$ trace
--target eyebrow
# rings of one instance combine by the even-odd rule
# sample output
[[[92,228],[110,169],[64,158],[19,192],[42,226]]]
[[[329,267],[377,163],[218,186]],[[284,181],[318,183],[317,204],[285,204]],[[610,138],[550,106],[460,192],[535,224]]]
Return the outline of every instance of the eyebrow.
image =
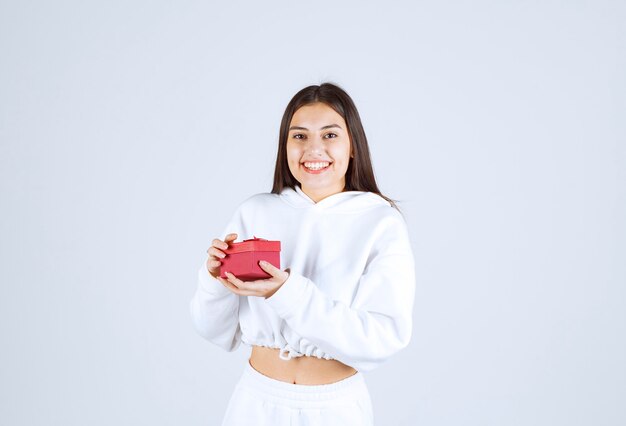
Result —
[[[319,129],[320,130],[322,130],[335,127],[341,129],[341,126],[340,126],[336,124],[329,124],[331,125],[324,126]],[[292,126],[288,129],[291,131],[292,130],[305,130],[307,131],[310,130],[304,127],[296,126]]]

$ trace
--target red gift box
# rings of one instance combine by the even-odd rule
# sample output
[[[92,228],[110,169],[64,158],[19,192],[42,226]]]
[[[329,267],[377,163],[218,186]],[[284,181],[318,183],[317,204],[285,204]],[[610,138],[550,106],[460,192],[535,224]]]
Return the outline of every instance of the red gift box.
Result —
[[[268,278],[272,277],[259,266],[259,260],[265,260],[280,269],[280,241],[272,241],[261,238],[254,237],[253,239],[248,239],[238,243],[234,242],[230,244],[228,249],[222,251],[227,255],[221,260],[220,277],[226,279],[226,271],[230,272],[242,281],[251,281]]]

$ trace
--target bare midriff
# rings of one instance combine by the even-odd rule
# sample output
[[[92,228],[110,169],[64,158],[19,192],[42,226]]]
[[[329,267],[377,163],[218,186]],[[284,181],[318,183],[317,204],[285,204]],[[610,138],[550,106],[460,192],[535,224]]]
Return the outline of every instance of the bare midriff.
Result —
[[[249,361],[251,366],[257,371],[264,375],[277,380],[293,384],[312,385],[317,385],[334,383],[349,377],[357,373],[357,370],[336,360],[331,360],[321,359],[314,356],[304,356],[292,358],[288,360],[284,360],[279,357],[279,349],[270,348],[259,346],[253,346]]]

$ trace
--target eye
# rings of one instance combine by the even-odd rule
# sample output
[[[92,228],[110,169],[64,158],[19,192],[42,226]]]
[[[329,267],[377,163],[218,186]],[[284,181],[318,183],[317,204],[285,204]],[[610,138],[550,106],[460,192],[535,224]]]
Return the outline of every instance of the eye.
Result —
[[[324,136],[328,136],[332,135],[334,139],[335,138],[338,136],[334,133],[329,133]]]
[[[305,136],[301,134],[294,134],[293,133],[292,138],[297,139],[301,139]],[[302,136],[302,138],[301,138],[297,136]]]

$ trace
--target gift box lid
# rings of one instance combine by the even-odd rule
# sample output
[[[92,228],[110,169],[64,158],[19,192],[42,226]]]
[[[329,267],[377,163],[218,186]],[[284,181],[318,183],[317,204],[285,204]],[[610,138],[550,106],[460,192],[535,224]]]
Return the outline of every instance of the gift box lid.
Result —
[[[272,241],[254,236],[254,238],[252,239],[243,240],[242,242],[238,242],[232,243],[228,249],[224,250],[224,253],[230,254],[253,251],[280,251],[280,241]]]

